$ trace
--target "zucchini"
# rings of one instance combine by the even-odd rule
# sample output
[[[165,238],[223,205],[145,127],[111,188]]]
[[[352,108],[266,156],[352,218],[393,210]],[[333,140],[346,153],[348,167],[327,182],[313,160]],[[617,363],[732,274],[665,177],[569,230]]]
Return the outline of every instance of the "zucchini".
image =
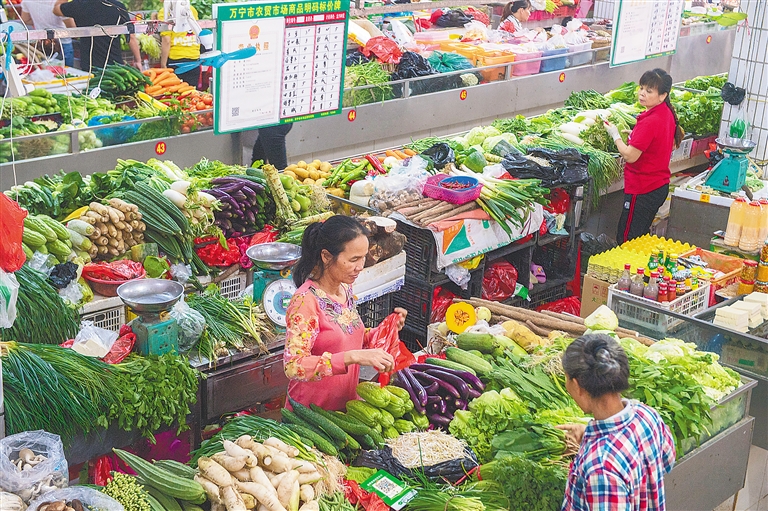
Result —
[[[312,404],[310,406],[313,411],[323,416],[332,422],[333,422],[343,430],[350,435],[366,435],[370,429],[368,426],[357,421],[354,423],[348,421],[332,412],[323,409],[316,405]]]
[[[146,491],[145,490],[144,496],[149,503],[151,511],[166,511],[164,507],[160,503],[158,500]]]
[[[24,225],[25,229],[30,229],[35,231],[41,234],[45,237],[47,241],[56,241],[58,237],[55,232],[51,229],[44,223],[34,218],[27,216],[24,220]]]
[[[476,350],[484,354],[492,353],[494,349],[498,347],[492,334],[468,333],[464,332],[457,336],[456,341],[458,348],[465,350],[465,351]]]
[[[294,423],[284,425],[301,437],[312,441],[317,449],[327,454],[334,456],[338,456],[338,451],[331,441],[323,434],[302,424]]]
[[[182,507],[183,511],[204,511],[203,508],[197,505],[187,501],[181,500],[180,503]]]
[[[63,224],[46,215],[37,215],[36,219],[42,222],[50,228],[55,232],[59,240],[66,240],[70,238],[69,232]]]
[[[357,419],[372,428],[377,426],[377,425],[381,419],[381,414],[378,409],[363,401],[353,400],[346,403],[347,414]]]
[[[356,390],[357,394],[365,401],[378,408],[383,408],[387,406],[391,399],[391,394],[376,384],[371,382],[362,382],[357,385]]]
[[[22,232],[22,242],[32,249],[36,249],[37,247],[44,246],[47,241],[44,235],[40,233],[25,226]]]
[[[146,482],[144,483],[145,491],[157,500],[166,511],[182,511],[181,505],[172,497],[166,495],[162,492],[153,486],[152,487],[152,483]]]
[[[202,486],[195,481],[180,477],[160,467],[156,466],[141,458],[123,450],[114,448],[113,452],[143,479],[148,481],[152,481],[153,486],[165,494],[172,497],[189,501],[196,504],[201,504],[207,500],[206,494]]]
[[[181,477],[189,479],[193,479],[197,472],[197,470],[185,464],[172,460],[155,460],[154,465],[166,470]]]
[[[436,366],[451,369],[458,371],[463,371],[468,372],[476,376],[475,370],[463,364],[452,361],[451,360],[435,358],[427,358],[425,362]]]
[[[304,421],[320,429],[333,439],[340,442],[345,443],[347,439],[347,434],[335,424],[324,417],[314,412],[309,408],[289,397],[289,401],[295,414]]]
[[[77,233],[83,236],[89,236],[94,233],[96,227],[82,220],[74,219],[67,222],[66,226],[69,230]]]
[[[445,351],[447,358],[452,361],[465,365],[473,369],[478,375],[483,376],[488,374],[492,371],[492,367],[490,363],[482,358],[460,349],[452,347],[448,347]]]

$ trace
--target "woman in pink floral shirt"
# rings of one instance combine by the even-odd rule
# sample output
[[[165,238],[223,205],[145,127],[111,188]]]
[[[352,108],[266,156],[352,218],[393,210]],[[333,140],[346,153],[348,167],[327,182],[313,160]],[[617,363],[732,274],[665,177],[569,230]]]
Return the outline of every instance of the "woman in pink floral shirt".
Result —
[[[292,399],[307,406],[313,403],[327,410],[343,410],[346,402],[355,398],[360,365],[375,367],[379,372],[390,372],[394,366],[393,356],[381,349],[366,349],[376,329],[366,330],[356,310],[351,286],[363,268],[368,250],[368,240],[366,230],[361,223],[350,217],[337,215],[321,223],[311,224],[305,231],[302,243],[302,257],[293,270],[293,278],[298,288],[291,301],[287,313],[286,344],[284,354],[284,370],[289,379],[288,394]],[[397,308],[401,318],[398,326],[402,329],[407,311]]]

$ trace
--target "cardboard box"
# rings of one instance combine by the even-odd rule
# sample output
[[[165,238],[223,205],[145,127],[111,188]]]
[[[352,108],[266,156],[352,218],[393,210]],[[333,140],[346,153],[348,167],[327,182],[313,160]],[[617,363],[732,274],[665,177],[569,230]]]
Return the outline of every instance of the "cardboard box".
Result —
[[[607,304],[608,300],[608,292],[610,284],[608,282],[596,279],[588,275],[585,275],[582,287],[581,305],[580,316],[585,318],[597,309],[600,305]]]

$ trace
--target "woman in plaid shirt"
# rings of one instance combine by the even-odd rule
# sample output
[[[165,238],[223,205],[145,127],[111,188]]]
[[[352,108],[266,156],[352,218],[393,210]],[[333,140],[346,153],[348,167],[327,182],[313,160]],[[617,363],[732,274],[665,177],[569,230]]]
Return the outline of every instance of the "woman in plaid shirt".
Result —
[[[571,466],[562,507],[562,511],[665,511],[663,475],[671,470],[676,456],[673,439],[668,428],[655,410],[639,402],[622,399],[621,392],[629,388],[629,366],[626,354],[620,345],[608,335],[590,334],[578,338],[566,349],[562,360],[566,378],[566,388],[582,410],[595,418],[586,425],[568,425],[560,427],[580,445],[579,451]]]

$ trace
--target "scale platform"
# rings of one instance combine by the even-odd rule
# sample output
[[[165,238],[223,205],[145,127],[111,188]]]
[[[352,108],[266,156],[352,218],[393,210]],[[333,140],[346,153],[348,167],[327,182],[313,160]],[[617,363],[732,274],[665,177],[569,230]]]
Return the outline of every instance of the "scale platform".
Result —
[[[172,318],[167,317],[165,313],[183,296],[184,286],[177,282],[164,279],[139,279],[127,282],[118,287],[117,294],[123,301],[138,317],[133,320],[129,324],[137,339],[136,344],[137,350],[143,355],[160,355],[171,352],[178,353],[179,349],[178,339],[180,331],[178,323]]]
[[[710,172],[706,180],[705,185],[722,192],[731,193],[742,189],[746,181],[746,177],[749,166],[749,162],[746,155],[755,148],[756,143],[750,140],[727,137],[721,137],[715,140],[720,150],[722,150],[724,157]]]

